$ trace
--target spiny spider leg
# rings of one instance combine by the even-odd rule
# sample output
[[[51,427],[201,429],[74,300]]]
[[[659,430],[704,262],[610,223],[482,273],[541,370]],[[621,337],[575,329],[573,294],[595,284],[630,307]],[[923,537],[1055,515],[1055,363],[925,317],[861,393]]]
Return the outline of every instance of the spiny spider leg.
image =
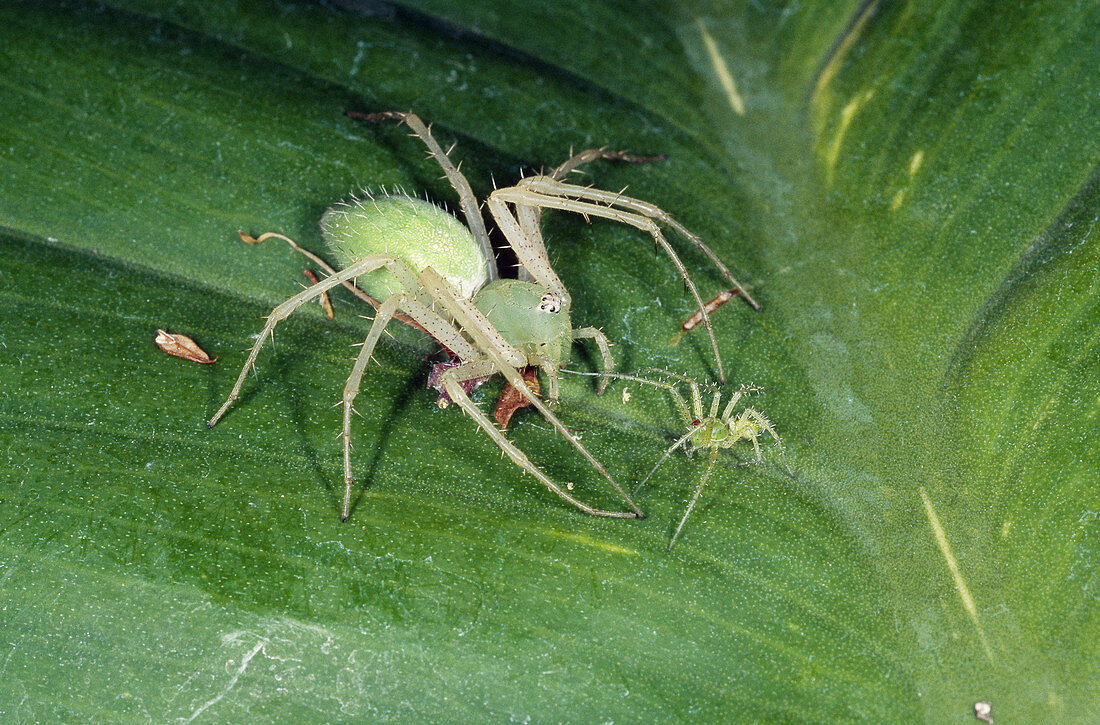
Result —
[[[285,319],[299,307],[327,290],[355,277],[381,267],[400,262],[389,255],[371,255],[361,259],[338,273],[324,279],[289,299],[275,308],[269,316],[249,355],[231,392],[226,401],[208,423],[208,428],[213,428],[238,396],[249,369],[253,366],[264,343],[278,322]]]
[[[343,406],[343,425],[342,429],[345,489],[341,513],[341,521],[346,522],[350,516],[351,496],[353,481],[351,462],[351,415],[355,398],[358,394],[361,380],[379,338],[402,301],[401,296],[394,295],[381,304],[346,382],[342,398]]]
[[[731,399],[724,410],[722,416],[723,420],[729,418],[736,403],[740,400],[742,396],[763,392],[766,389],[756,386],[743,386],[731,395]],[[767,419],[760,416],[762,422],[767,423],[767,428],[770,429],[770,423]],[[772,429],[772,435],[778,442],[778,437]],[[760,414],[753,411],[756,416]]]
[[[508,243],[516,254],[520,265],[530,278],[548,288],[562,298],[564,307],[571,307],[571,297],[568,291],[550,265],[538,226],[526,229],[508,207],[507,203],[498,196],[504,192],[513,191],[514,187],[494,191],[488,198],[486,203],[500,230]]]
[[[440,302],[455,321],[475,342],[505,377],[507,381],[531,403],[547,421],[581,453],[598,472],[605,477],[633,510],[638,518],[644,518],[645,514],[641,510],[611,476],[602,463],[598,461],[564,425],[528,386],[518,368],[526,363],[524,355],[510,346],[479,310],[468,300],[459,296],[446,280],[429,267],[420,274],[425,285]]]
[[[525,454],[501,433],[471,400],[460,384],[463,379],[480,377],[497,371],[495,367],[489,360],[469,363],[449,370],[442,377],[443,386],[450,396],[478,425],[485,433],[491,437],[513,462],[532,475],[552,491],[581,510],[592,515],[617,518],[645,518],[643,514],[630,502],[634,511],[626,512],[597,509],[575,498],[555,483],[528,459]]]
[[[602,331],[594,327],[576,328],[572,330],[572,336],[574,340],[585,339],[594,339],[601,355],[604,374],[611,374],[614,370],[614,360],[610,351],[610,342]],[[609,377],[603,377],[597,384],[597,395],[602,395],[610,381]]]
[[[659,225],[651,218],[611,208],[599,204],[540,193],[517,186],[495,191],[489,196],[488,205],[492,214],[503,230],[510,225],[518,229],[518,225],[505,206],[510,203],[518,207],[527,206],[536,206],[574,212],[586,216],[591,215],[627,224],[649,233],[674,264],[703,314],[703,321],[709,335],[720,382],[725,383],[725,375],[716,339],[702,299],[686,268],[664,236]],[[505,230],[505,235],[522,261],[540,283],[552,288],[553,281],[539,277],[539,267],[528,263],[524,256],[529,253],[521,239],[518,245]],[[550,271],[556,284],[564,289],[559,279],[554,275],[547,262],[543,262],[545,269]]]
[[[343,441],[345,488],[341,519],[346,522],[350,515],[351,495],[353,480],[351,464],[351,417],[354,401],[358,394],[363,375],[384,329],[399,309],[404,308],[417,322],[419,327],[425,330],[443,345],[465,359],[474,358],[478,352],[446,320],[431,309],[419,303],[409,295],[399,294],[390,297],[381,304],[345,385],[342,401],[343,405],[343,424],[342,433]],[[406,267],[399,265],[403,268],[399,276],[407,280],[417,280],[414,274]]]
[[[366,113],[347,111],[346,116],[375,123],[385,120],[395,120],[408,126],[413,133],[423,141],[432,156],[440,166],[459,197],[461,208],[468,226],[482,250],[486,260],[494,260],[494,253],[481,216],[479,204],[466,178],[450,160],[448,154],[433,137],[430,130],[417,115],[411,112],[388,111],[376,113]],[[489,264],[489,281],[497,278],[495,265]]]
[[[529,268],[529,264],[538,264],[540,273],[545,275],[545,270],[541,269],[543,265],[535,260],[546,260],[545,266],[549,268],[549,257],[541,231],[540,220],[542,211],[536,207],[517,207],[514,211],[514,220],[518,227],[516,237],[529,251],[528,256],[520,259],[517,277],[524,281],[536,281],[540,279],[536,271]],[[511,245],[515,249],[510,233],[502,228],[501,230]],[[564,284],[558,283],[564,290]]]
[[[647,163],[667,160],[667,155],[662,154],[649,156],[634,155],[624,151],[609,150],[605,147],[587,149],[572,156],[553,170],[548,176],[554,180],[562,180],[582,165],[598,160],[614,160],[632,163]]]
[[[238,232],[242,240],[251,245],[261,243],[271,238],[279,239],[288,243],[293,249],[309,259],[329,275],[337,274],[336,270],[327,263],[323,259],[297,244],[294,240],[284,235],[273,232],[268,232],[254,238],[242,232]],[[368,303],[377,311],[382,304],[366,293],[349,280],[342,283],[343,287],[360,299]],[[409,316],[395,311],[394,318],[422,332],[428,333],[423,327]]]
[[[688,240],[708,257],[721,273],[756,311],[761,311],[761,307],[735,278],[719,257],[697,236],[677,221],[662,209],[651,203],[617,193],[595,188],[564,183],[555,179],[544,177],[531,177],[520,181],[517,185],[545,194],[580,199],[622,208],[656,220],[660,223],[672,228]]]
[[[639,156],[619,151],[610,151],[605,148],[593,148],[581,152],[568,159],[551,172],[550,178],[560,180],[584,164],[601,159],[640,163],[665,160],[666,156]],[[541,234],[540,224],[542,209],[536,206],[520,206],[515,209],[515,217],[525,239],[540,250],[541,256],[546,257],[545,243]],[[530,282],[533,276],[525,267],[521,266],[519,278]]]
[[[709,418],[716,418],[718,414],[718,409],[720,405],[721,399],[721,391],[715,391],[715,394],[712,403],[710,411],[708,415]]]

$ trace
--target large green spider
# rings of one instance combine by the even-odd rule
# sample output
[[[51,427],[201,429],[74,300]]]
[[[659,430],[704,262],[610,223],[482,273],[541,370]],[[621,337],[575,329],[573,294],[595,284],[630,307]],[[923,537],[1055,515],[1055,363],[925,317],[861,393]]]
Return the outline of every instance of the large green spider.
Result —
[[[226,401],[208,423],[212,428],[237,398],[250,368],[275,326],[303,304],[337,285],[359,285],[375,302],[377,313],[345,386],[343,396],[343,441],[345,480],[342,520],[349,519],[351,504],[351,414],[365,368],[386,325],[396,316],[427,332],[455,358],[438,375],[439,390],[463,409],[512,461],[580,510],[596,516],[644,518],[642,511],[595,458],[550,410],[558,398],[558,371],[566,362],[573,339],[593,339],[600,349],[605,373],[615,369],[607,338],[596,327],[571,328],[570,295],[550,265],[539,226],[542,208],[557,209],[623,222],[649,232],[673,262],[698,305],[710,337],[719,376],[724,379],[720,356],[703,302],[686,269],[662,233],[660,223],[676,229],[702,251],[753,306],[760,309],[716,255],[696,237],[654,205],[619,194],[565,183],[562,179],[583,164],[600,159],[642,160],[624,153],[592,148],[575,155],[550,173],[524,178],[515,186],[494,190],[486,201],[492,217],[520,262],[519,279],[501,279],[476,198],[469,184],[419,118],[413,113],[386,112],[374,114],[350,114],[372,121],[390,119],[405,123],[427,146],[458,195],[466,226],[434,204],[400,194],[357,199],[330,208],[320,221],[324,237],[342,267],[338,272],[310,254],[331,275],[276,307],[267,319]],[[467,395],[470,382],[490,377],[498,372],[610,482],[631,511],[605,511],[582,502],[552,480],[496,428]],[[548,381],[547,402],[540,400],[523,378],[522,371],[530,366],[542,370]]]

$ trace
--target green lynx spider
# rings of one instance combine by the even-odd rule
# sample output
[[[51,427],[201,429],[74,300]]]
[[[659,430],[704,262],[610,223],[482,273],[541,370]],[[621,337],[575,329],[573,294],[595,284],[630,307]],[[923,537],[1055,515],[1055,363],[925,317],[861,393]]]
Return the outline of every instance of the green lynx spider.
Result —
[[[658,369],[646,369],[635,375],[615,373],[589,373],[574,371],[565,371],[575,375],[598,376],[605,380],[615,379],[639,383],[664,389],[671,395],[687,431],[667,448],[651,470],[635,489],[635,494],[645,485],[664,461],[677,449],[683,447],[689,456],[700,450],[709,450],[708,463],[691,500],[668,546],[669,551],[680,534],[715,466],[719,450],[732,447],[742,441],[751,441],[755,454],[755,464],[763,461],[759,438],[766,433],[772,437],[788,474],[792,473],[786,459],[781,440],[770,421],[760,412],[748,406],[735,416],[734,409],[743,397],[764,390],[754,386],[743,386],[733,393],[719,415],[722,392],[716,389],[708,412],[704,415],[703,396],[699,383],[689,376]],[[690,386],[691,408],[675,384],[664,380],[645,377],[641,374],[667,376]]]
[[[571,328],[569,315],[571,296],[551,267],[538,224],[542,209],[557,209],[621,222],[649,232],[675,265],[701,311],[708,332],[711,326],[698,292],[687,271],[663,235],[658,221],[678,231],[702,251],[755,308],[759,308],[718,258],[702,241],[652,204],[615,193],[565,183],[562,179],[581,165],[598,159],[643,160],[620,152],[592,148],[575,155],[548,174],[524,178],[515,186],[494,190],[486,200],[490,213],[520,262],[519,279],[500,279],[477,200],[468,182],[415,113],[386,112],[373,114],[349,114],[371,121],[394,120],[406,124],[427,147],[457,193],[466,224],[431,203],[401,195],[380,196],[333,206],[320,222],[326,241],[342,267],[338,272],[311,255],[331,275],[277,306],[267,319],[226,401],[207,424],[212,428],[234,402],[263,345],[277,323],[330,288],[357,283],[376,303],[377,313],[348,378],[342,398],[345,488],[341,520],[349,518],[353,481],[351,469],[351,414],[363,375],[382,332],[393,317],[416,323],[457,360],[440,374],[439,387],[446,397],[458,404],[515,464],[583,512],[598,516],[644,518],[644,514],[608,472],[550,410],[558,398],[558,375],[574,339],[593,339],[600,350],[605,373],[614,369],[607,338],[596,327]],[[631,511],[604,511],[581,502],[552,480],[494,426],[466,394],[470,383],[500,373],[610,482]],[[547,402],[540,400],[523,380],[522,369],[537,366],[548,379]],[[711,341],[719,376],[724,375],[713,331]]]

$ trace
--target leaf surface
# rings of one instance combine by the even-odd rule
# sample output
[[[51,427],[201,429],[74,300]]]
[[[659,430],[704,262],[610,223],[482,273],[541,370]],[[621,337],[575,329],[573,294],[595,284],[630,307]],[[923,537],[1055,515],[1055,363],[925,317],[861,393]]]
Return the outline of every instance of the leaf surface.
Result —
[[[250,3],[141,2],[0,4],[0,440],[5,472],[0,478],[0,712],[16,720],[401,720],[450,719],[972,722],[974,702],[990,701],[995,722],[1093,722],[1100,714],[1097,421],[1100,177],[1100,7],[1098,3],[794,3],[763,8],[737,2],[633,3]],[[456,205],[439,171],[401,129],[355,123],[344,110],[413,109],[434,124],[479,195],[588,146],[668,154],[666,163],[593,165],[586,181],[656,203],[708,241],[765,306],[759,315],[734,301],[713,316],[731,380],[768,388],[755,403],[779,428],[794,476],[765,448],[765,466],[736,467],[751,451],[729,451],[671,554],[664,551],[706,461],[673,454],[638,496],[646,521],[609,521],[583,516],[523,474],[457,410],[439,411],[426,381],[425,339],[405,329],[379,347],[356,407],[356,507],[342,526],[338,397],[368,325],[359,302],[338,292],[333,323],[312,304],[281,325],[234,408],[213,431],[204,425],[228,392],[265,313],[301,288],[303,259],[275,241],[249,248],[236,234],[278,231],[323,254],[317,222],[325,207],[357,190],[398,186]],[[574,323],[603,327],[624,371],[658,365],[706,380],[716,373],[703,332],[669,343],[694,306],[671,265],[635,229],[548,212],[543,223],[553,263],[574,296]],[[661,393],[619,383],[599,399],[586,379],[566,377],[560,415],[629,490],[684,429]],[[605,482],[530,409],[515,416],[509,434],[548,473],[597,506],[617,505]],[[187,335],[219,362],[202,366],[166,356],[153,344],[157,328]],[[705,298],[723,287],[703,256],[676,242]],[[595,353],[577,347],[570,367],[595,370]],[[486,409],[500,388],[490,384],[477,395]]]

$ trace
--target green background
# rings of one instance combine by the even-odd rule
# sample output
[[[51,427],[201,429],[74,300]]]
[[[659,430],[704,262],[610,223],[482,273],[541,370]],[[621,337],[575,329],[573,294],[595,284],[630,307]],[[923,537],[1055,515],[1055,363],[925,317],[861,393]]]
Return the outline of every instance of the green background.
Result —
[[[0,3],[0,712],[7,721],[236,721],[367,720],[973,722],[973,703],[988,699],[996,722],[1094,722],[1100,718],[1098,347],[1100,312],[1100,3],[976,2],[665,3],[591,2],[209,3]],[[350,523],[340,525],[339,393],[368,323],[350,296],[338,295],[332,324],[312,304],[280,328],[237,404],[213,432],[204,424],[227,393],[264,314],[300,287],[302,260],[279,242],[247,248],[235,233],[280,231],[322,252],[317,222],[325,207],[359,188],[400,185],[454,205],[453,195],[414,138],[344,118],[344,110],[415,109],[454,150],[479,195],[590,145],[669,154],[659,165],[595,164],[587,181],[658,203],[710,243],[765,306],[760,314],[733,303],[714,316],[730,379],[768,388],[756,402],[783,434],[793,478],[768,450],[765,466],[734,468],[746,451],[729,452],[671,554],[664,551],[703,465],[675,454],[638,496],[646,521],[595,520],[572,509],[513,466],[461,413],[435,409],[422,338],[398,329],[366,376],[355,431],[358,490]],[[635,229],[548,212],[543,223],[554,265],[574,296],[575,322],[603,327],[624,370],[660,365],[707,380],[715,374],[705,335],[668,343],[693,306],[672,268]],[[667,399],[636,386],[596,399],[588,379],[567,378],[560,414],[625,486],[638,481],[682,429]],[[596,505],[616,505],[605,483],[530,410],[513,420],[513,439],[553,476]],[[163,355],[151,342],[158,326],[193,336],[219,363],[202,367]],[[679,245],[705,298],[723,286],[703,257]],[[597,361],[577,347],[570,367],[589,371]],[[485,386],[477,399],[488,408],[500,386]]]

